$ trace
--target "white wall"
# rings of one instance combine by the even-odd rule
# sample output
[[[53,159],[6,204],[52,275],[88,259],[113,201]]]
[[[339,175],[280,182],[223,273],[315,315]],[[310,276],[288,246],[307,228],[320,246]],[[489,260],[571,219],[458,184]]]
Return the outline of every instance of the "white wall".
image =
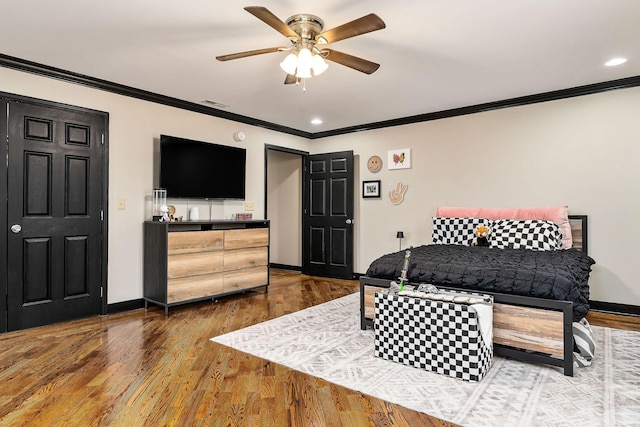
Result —
[[[270,259],[272,263],[298,267],[302,266],[302,155],[269,150],[267,156],[268,165],[267,170],[267,215],[271,222],[271,234]]]
[[[422,123],[338,136],[314,141],[312,154],[351,149],[359,156],[360,167],[356,192],[359,230],[356,243],[357,256],[355,270],[364,273],[370,262],[382,254],[397,250],[396,230],[404,230],[407,245],[419,245],[430,241],[431,219],[439,205],[501,207],[568,205],[570,213],[589,215],[589,254],[596,260],[591,281],[591,300],[640,305],[640,282],[637,265],[640,255],[640,94],[640,88],[634,88]],[[412,168],[407,170],[387,170],[387,150],[411,147]],[[383,197],[379,199],[361,199],[361,180],[381,179]],[[399,182],[409,184],[404,203],[395,206],[390,203],[387,194]],[[380,155],[385,163],[383,170],[376,174],[370,173],[365,165],[371,155]]]
[[[214,117],[156,104],[64,82],[0,67],[0,91],[79,106],[109,112],[109,169],[108,304],[142,298],[142,222],[148,218],[150,199],[154,184],[154,142],[163,134],[247,148],[247,199],[255,203],[254,218],[264,218],[264,144],[276,145],[304,151],[308,151],[309,142],[305,139]],[[215,202],[211,209],[215,218],[230,218],[232,213],[244,210],[241,202]],[[241,129],[246,135],[245,141],[238,143],[233,140],[233,133]],[[208,217],[209,205],[205,203],[199,208],[201,219]],[[187,205],[173,200],[177,207],[177,215],[185,214]],[[116,201],[119,197],[125,199],[125,210],[116,210]]]
[[[418,245],[430,241],[431,226],[430,219],[438,205],[505,207],[568,204],[571,213],[589,215],[589,252],[596,261],[591,282],[591,299],[624,304],[640,305],[640,286],[636,265],[640,255],[640,227],[635,223],[640,217],[640,140],[640,119],[640,88],[611,91],[599,94],[416,124],[338,136],[312,141],[263,129],[134,99],[0,67],[0,91],[13,93],[105,111],[110,114],[109,251],[109,304],[142,297],[142,221],[147,218],[145,202],[153,187],[153,141],[163,134],[244,147],[248,150],[247,200],[254,201],[257,219],[264,210],[264,143],[314,153],[353,150],[356,157],[356,252],[355,271],[363,273],[371,261],[382,254],[397,250],[396,230],[403,230],[406,238],[402,245]],[[411,147],[413,167],[407,170],[388,170],[386,165],[379,174],[371,174],[366,167],[367,158],[375,154],[386,160],[387,150]],[[383,198],[362,200],[360,182],[364,179],[381,179]],[[405,201],[396,207],[389,202],[387,193],[398,181],[409,185]],[[225,217],[242,208],[236,201],[213,207],[213,215]],[[232,136],[236,130],[243,130],[248,138],[242,143],[234,142]],[[117,198],[126,198],[126,210],[115,210]]]

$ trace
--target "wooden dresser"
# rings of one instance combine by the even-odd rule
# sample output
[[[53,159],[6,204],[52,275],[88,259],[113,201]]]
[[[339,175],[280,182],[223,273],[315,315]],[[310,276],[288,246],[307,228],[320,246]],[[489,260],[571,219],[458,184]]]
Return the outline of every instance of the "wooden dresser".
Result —
[[[149,302],[163,306],[167,316],[169,307],[192,302],[210,299],[263,286],[267,291],[269,283],[269,220],[235,221],[222,221],[156,222],[148,221],[144,223],[144,292],[145,308]]]

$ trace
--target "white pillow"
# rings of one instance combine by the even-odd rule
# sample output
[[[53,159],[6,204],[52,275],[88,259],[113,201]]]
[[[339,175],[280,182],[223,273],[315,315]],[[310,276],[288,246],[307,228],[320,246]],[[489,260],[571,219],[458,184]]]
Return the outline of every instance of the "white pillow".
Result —
[[[562,232],[560,227],[555,223],[551,221],[541,220],[493,220],[490,226],[489,241],[491,247],[502,248],[511,248],[516,249],[520,248],[536,250],[556,250],[562,248]]]

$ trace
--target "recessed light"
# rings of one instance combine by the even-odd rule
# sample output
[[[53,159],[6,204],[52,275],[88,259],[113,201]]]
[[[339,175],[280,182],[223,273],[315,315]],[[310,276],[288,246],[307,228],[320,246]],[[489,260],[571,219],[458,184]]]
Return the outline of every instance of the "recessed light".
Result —
[[[612,67],[610,66],[615,66],[623,64],[627,62],[627,58],[619,57],[618,57],[610,60],[605,63],[605,66]]]
[[[319,125],[323,123],[323,121],[322,120],[318,118],[315,118],[311,120],[311,124],[315,125]]]

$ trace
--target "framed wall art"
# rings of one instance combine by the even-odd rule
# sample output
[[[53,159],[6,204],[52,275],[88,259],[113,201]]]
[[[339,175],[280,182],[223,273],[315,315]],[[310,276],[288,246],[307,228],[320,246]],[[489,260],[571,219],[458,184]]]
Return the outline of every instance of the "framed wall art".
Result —
[[[380,189],[380,180],[373,180],[371,181],[362,181],[362,198],[381,198]]]
[[[407,148],[403,149],[392,150],[388,151],[388,159],[387,164],[389,170],[403,169],[407,169],[411,168],[411,149]]]

